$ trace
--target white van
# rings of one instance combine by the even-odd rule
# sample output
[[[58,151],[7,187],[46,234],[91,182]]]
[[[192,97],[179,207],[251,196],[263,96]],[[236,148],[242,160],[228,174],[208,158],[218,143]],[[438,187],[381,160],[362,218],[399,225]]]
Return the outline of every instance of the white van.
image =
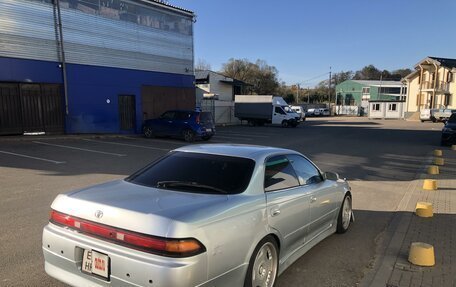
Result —
[[[420,118],[421,122],[427,121],[431,121],[431,110],[429,109],[422,109],[420,112]]]
[[[305,121],[305,112],[304,112],[302,107],[300,106],[290,106],[291,109],[300,116],[300,121]]]

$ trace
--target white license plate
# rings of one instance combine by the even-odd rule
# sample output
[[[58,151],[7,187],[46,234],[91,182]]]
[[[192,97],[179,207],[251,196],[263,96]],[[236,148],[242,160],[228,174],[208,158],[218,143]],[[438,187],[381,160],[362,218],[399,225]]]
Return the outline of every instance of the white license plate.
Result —
[[[106,279],[109,279],[109,256],[95,251],[86,249],[84,251],[82,265],[82,271],[92,274],[100,276]]]
[[[212,132],[212,129],[208,128],[206,128],[206,132]]]

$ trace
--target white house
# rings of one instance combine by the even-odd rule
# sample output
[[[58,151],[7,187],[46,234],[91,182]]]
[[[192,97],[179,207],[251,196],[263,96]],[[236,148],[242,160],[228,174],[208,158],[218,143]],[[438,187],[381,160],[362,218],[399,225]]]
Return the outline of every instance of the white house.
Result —
[[[239,122],[237,118],[234,117],[234,96],[237,94],[245,94],[245,87],[249,85],[243,82],[209,70],[195,71],[196,95],[196,105],[202,109],[213,113],[215,122],[217,124],[234,124]]]

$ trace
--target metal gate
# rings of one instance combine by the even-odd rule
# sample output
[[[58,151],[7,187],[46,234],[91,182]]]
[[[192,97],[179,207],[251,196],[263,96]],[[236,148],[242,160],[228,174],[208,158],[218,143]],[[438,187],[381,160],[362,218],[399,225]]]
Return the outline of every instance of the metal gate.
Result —
[[[118,101],[119,105],[119,109],[120,129],[123,130],[134,130],[135,128],[135,118],[136,114],[135,103],[135,96],[133,95],[119,95]]]
[[[0,83],[0,135],[12,134],[41,133],[64,133],[64,120],[62,106],[62,100],[59,85],[47,84],[16,84]]]

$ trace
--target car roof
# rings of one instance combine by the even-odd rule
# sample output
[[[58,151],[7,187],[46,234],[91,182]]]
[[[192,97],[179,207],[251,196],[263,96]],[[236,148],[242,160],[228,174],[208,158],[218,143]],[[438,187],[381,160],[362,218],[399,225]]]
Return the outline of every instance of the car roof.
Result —
[[[255,145],[229,144],[199,144],[195,145],[191,145],[178,148],[173,151],[188,152],[201,153],[221,155],[239,157],[247,158],[255,160],[261,160],[271,155],[278,154],[289,153],[296,154],[300,154],[297,152],[292,150],[280,148]]]

